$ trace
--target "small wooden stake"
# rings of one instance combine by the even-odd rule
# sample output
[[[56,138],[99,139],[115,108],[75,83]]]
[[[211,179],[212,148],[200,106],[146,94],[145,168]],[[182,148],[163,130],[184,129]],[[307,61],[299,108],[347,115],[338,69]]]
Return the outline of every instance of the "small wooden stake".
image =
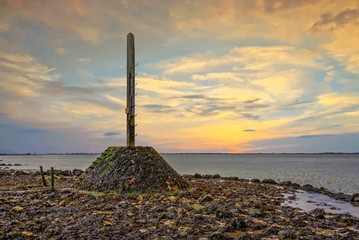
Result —
[[[51,168],[51,191],[55,191],[54,186],[54,170],[52,166]]]
[[[42,182],[45,188],[47,186],[44,174],[43,169],[43,168],[44,167],[40,166],[40,173],[42,178]]]

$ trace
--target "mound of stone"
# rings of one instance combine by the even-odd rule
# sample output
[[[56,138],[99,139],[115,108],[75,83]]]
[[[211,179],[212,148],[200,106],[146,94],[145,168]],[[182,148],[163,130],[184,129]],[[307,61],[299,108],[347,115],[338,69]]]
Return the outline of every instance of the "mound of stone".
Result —
[[[99,157],[92,164],[79,179],[78,188],[91,191],[115,191],[120,192],[145,191],[176,191],[188,187],[187,183],[166,161],[154,148],[137,146],[138,147],[110,147]]]

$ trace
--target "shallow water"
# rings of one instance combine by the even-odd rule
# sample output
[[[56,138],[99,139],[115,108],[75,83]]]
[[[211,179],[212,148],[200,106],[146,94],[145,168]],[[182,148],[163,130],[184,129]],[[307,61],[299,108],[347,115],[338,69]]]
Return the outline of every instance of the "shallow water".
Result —
[[[243,178],[257,178],[262,179],[269,178],[279,181],[290,181],[302,184],[310,184],[316,187],[324,187],[335,192],[343,192],[349,194],[359,192],[359,155],[352,154],[308,155],[288,155],[282,154],[278,155],[272,154],[265,155],[209,154],[162,154],[169,164],[181,174],[192,174],[196,173],[207,174],[214,174],[218,173],[222,176],[237,176]],[[20,169],[38,169],[40,165],[47,169],[53,167],[56,169],[73,169],[75,168],[86,169],[99,155],[9,155],[0,157],[3,161],[1,163],[22,164],[24,166],[10,167]]]
[[[349,203],[331,198],[325,195],[316,193],[310,193],[303,191],[298,191],[296,194],[296,199],[292,200],[287,198],[293,194],[285,194],[286,200],[283,206],[289,206],[303,210],[308,212],[316,208],[320,208],[324,210],[328,213],[341,214],[349,214],[359,218],[359,208],[353,206]]]

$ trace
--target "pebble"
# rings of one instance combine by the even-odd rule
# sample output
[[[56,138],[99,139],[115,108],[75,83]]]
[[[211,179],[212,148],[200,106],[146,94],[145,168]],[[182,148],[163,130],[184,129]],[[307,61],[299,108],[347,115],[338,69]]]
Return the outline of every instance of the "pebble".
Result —
[[[153,239],[288,239],[359,239],[359,220],[349,215],[338,215],[327,213],[321,209],[306,213],[294,208],[280,205],[284,200],[284,194],[291,194],[295,199],[295,190],[292,185],[286,186],[280,183],[281,187],[271,184],[252,182],[241,180],[206,178],[194,178],[190,176],[186,179],[190,186],[187,190],[169,192],[137,193],[120,194],[115,192],[102,193],[94,191],[81,191],[75,188],[77,179],[73,176],[64,176],[55,180],[56,192],[51,192],[49,187],[43,187],[41,183],[41,176],[32,174],[28,175],[14,175],[15,171],[9,170],[10,174],[0,174],[0,239]]]

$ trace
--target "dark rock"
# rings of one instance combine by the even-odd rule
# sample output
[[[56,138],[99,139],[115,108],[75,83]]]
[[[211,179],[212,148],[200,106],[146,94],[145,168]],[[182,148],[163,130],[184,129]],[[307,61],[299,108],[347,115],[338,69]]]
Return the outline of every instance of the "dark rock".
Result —
[[[311,209],[310,213],[312,216],[318,219],[325,219],[325,215],[326,213],[323,209],[317,208],[316,208],[312,210]]]
[[[277,184],[277,182],[275,180],[271,179],[266,179],[262,180],[262,183],[269,184]]]
[[[62,175],[62,170],[60,170],[54,169],[54,175],[58,175],[56,176],[61,175]],[[51,174],[51,170],[47,170],[44,174],[45,175],[50,176]]]
[[[286,231],[283,230],[278,232],[278,236],[279,240],[289,240],[293,239],[295,240],[300,239],[300,235],[299,233],[288,230]]]
[[[248,210],[248,214],[251,216],[256,217],[262,217],[263,215],[263,211],[260,209],[252,208]]]
[[[301,187],[300,184],[296,183],[292,183],[291,186],[292,188],[299,189]]]
[[[209,174],[206,174],[202,176],[204,179],[209,179],[213,177],[213,176]]]
[[[62,170],[61,173],[61,175],[66,176],[72,176],[73,175],[71,171],[69,170]]]
[[[232,177],[226,177],[223,179],[230,180],[239,180],[239,178],[234,176],[230,176]]]
[[[284,182],[280,182],[279,185],[284,186],[291,186],[292,184],[292,182],[290,181],[282,181]]]
[[[24,166],[21,164],[14,164],[14,166]]]
[[[79,188],[88,190],[105,191],[113,191],[113,190],[121,192],[142,191],[176,191],[188,187],[187,183],[166,161],[156,150],[151,147],[109,147],[90,167],[86,169],[85,173],[80,177],[82,178],[78,185]]]
[[[254,183],[260,183],[260,180],[255,178],[256,179],[251,179],[251,182]]]
[[[194,178],[202,178],[202,175],[198,173],[195,173]]]
[[[359,203],[359,193],[354,193],[356,194],[353,194],[350,201],[353,203]]]
[[[214,232],[216,233],[211,234],[209,237],[210,240],[229,240],[233,239],[233,237],[227,236],[225,234],[218,232]]]
[[[246,221],[245,223],[245,219],[243,218],[237,217],[239,218],[232,219],[226,226],[225,232],[243,231],[245,231],[247,228],[248,227]]]
[[[220,207],[222,208],[217,209],[215,214],[216,214],[217,217],[222,218],[231,218],[233,217],[233,213],[228,209],[224,207]]]
[[[187,178],[193,178],[195,176],[188,174],[183,174],[182,177]]]
[[[242,178],[237,179],[241,182],[250,182],[250,179]]]
[[[0,170],[0,176],[9,176],[13,174],[9,171],[4,170]]]
[[[348,201],[350,198],[351,197],[341,192],[339,193],[333,194],[333,198],[337,199],[338,200]],[[358,199],[359,201],[359,198]]]
[[[209,194],[205,195],[200,199],[201,204],[202,203],[209,202],[214,200],[213,196]]]
[[[309,184],[305,184],[305,186],[304,184],[302,188],[307,191],[313,191],[314,187],[313,186]]]
[[[193,204],[192,208],[193,212],[198,213],[202,213],[206,211],[206,207],[202,205],[198,204]]]
[[[214,179],[216,179],[220,178],[220,175],[219,174],[215,174],[211,177]]]
[[[13,166],[13,165],[9,163],[9,164],[4,163],[0,163],[0,166]]]
[[[79,169],[73,169],[72,174],[75,176],[80,176],[85,172],[83,170]]]
[[[15,176],[28,175],[30,174],[22,170],[17,170],[14,174]]]

